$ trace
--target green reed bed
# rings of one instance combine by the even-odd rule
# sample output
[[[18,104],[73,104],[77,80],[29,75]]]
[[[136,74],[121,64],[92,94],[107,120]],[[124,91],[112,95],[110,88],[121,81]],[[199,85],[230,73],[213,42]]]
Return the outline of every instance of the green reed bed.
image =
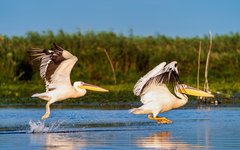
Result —
[[[106,103],[113,102],[129,102],[140,100],[132,94],[132,89],[137,80],[158,64],[164,61],[169,62],[174,60],[178,61],[178,66],[181,82],[195,86],[197,75],[198,51],[200,40],[202,47],[200,63],[200,88],[203,88],[204,78],[204,74],[207,51],[209,47],[209,36],[188,38],[182,37],[169,37],[158,34],[150,36],[142,36],[117,34],[113,32],[97,32],[91,31],[84,33],[78,32],[69,34],[61,30],[55,34],[51,31],[45,31],[41,33],[33,32],[29,32],[22,36],[14,36],[0,35],[0,104],[17,103],[40,103],[45,101],[30,98],[33,93],[44,91],[44,86],[42,81],[39,76],[39,65],[31,65],[31,58],[27,52],[30,48],[51,48],[54,42],[77,56],[79,60],[73,68],[71,76],[72,81],[80,80],[107,88],[111,91],[108,93],[96,93],[90,92],[84,97],[77,99],[68,100],[61,103],[78,103],[79,101],[86,102],[102,102]],[[210,91],[226,99],[238,99],[240,90],[240,33],[231,33],[224,35],[213,35],[213,40],[208,76]]]

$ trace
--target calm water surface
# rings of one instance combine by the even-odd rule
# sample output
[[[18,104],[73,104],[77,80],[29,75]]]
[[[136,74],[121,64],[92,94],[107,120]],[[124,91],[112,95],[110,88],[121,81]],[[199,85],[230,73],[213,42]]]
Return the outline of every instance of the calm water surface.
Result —
[[[30,121],[37,123],[45,112],[43,108],[16,108],[0,108],[0,149],[25,149],[23,150],[42,149],[72,150],[79,149],[165,149],[240,149],[240,107],[206,107],[197,109],[193,108],[179,109],[162,114],[173,121],[173,124],[167,125],[160,125],[153,121],[148,120],[146,115],[133,115],[128,113],[128,110],[114,110],[92,109],[77,108],[57,109],[52,108],[52,113],[49,119],[42,123],[45,127],[44,133],[30,133]]]

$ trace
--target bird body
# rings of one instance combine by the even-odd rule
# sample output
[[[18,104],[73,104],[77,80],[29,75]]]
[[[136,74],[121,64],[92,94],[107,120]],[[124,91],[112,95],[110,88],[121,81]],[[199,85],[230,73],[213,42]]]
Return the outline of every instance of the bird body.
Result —
[[[197,96],[201,96],[212,97],[213,95],[200,90],[189,86],[184,84],[178,84],[179,80],[178,72],[177,67],[177,63],[178,62],[174,61],[168,64],[164,62],[160,64],[150,71],[144,76],[138,80],[138,81],[135,85],[133,90],[134,94],[141,97],[140,101],[144,104],[138,108],[134,108],[130,110],[130,113],[137,114],[148,114],[148,118],[152,120],[156,120],[160,123],[171,123],[172,121],[164,117],[157,117],[158,114],[172,110],[172,109],[180,107],[184,105],[188,102],[188,97],[184,94],[188,94]],[[174,94],[171,93],[166,84],[168,83],[177,83],[174,88]]]
[[[30,51],[31,55],[36,58],[32,61],[38,60],[41,62],[40,67],[40,74],[41,78],[45,81],[46,91],[47,92],[33,94],[32,97],[37,97],[43,99],[47,101],[46,108],[46,112],[44,116],[42,118],[43,120],[49,117],[50,113],[50,105],[55,102],[64,100],[70,98],[77,98],[85,95],[87,91],[86,89],[91,90],[102,92],[108,92],[108,90],[102,88],[95,85],[88,84],[81,81],[74,82],[73,85],[71,84],[70,75],[71,72],[73,67],[77,61],[77,57],[73,55],[69,52],[60,47],[55,44],[53,44],[53,48],[49,50],[35,48]]]
[[[170,106],[174,104],[172,100],[171,99],[173,98],[172,94],[162,94],[162,92],[166,93],[170,93],[170,92],[166,87],[166,85],[160,85],[162,86],[154,85],[149,88],[148,89],[141,97],[141,101],[143,104],[142,108],[145,110],[149,109],[149,112],[147,113],[151,113],[154,115],[152,116],[157,116],[158,113],[160,113],[168,111],[170,108]],[[161,99],[161,101],[158,100]]]
[[[160,113],[166,112],[174,108],[176,108],[180,107],[184,105],[188,102],[188,98],[187,97],[182,99],[180,98],[178,98],[171,93],[165,84],[159,86],[158,85],[152,86],[152,87],[148,89],[148,91],[141,96],[141,101],[143,104],[141,107],[132,109],[132,113],[137,114],[153,114],[153,117],[158,117],[156,116]]]
[[[57,102],[55,101],[60,101],[70,98],[77,98],[85,95],[87,91],[85,90],[81,90],[81,91],[76,88],[73,86],[64,85],[59,87],[58,87],[53,90],[44,92],[44,93],[37,94],[33,94],[32,97],[38,97],[45,100],[50,101],[52,103]]]

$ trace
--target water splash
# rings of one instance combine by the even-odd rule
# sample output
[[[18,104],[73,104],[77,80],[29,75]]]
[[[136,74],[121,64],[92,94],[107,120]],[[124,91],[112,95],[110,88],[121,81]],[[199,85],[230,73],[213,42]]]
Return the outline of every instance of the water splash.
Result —
[[[63,122],[62,120],[62,122],[58,121],[54,123],[51,123],[48,127],[45,123],[45,121],[41,122],[42,121],[37,121],[35,122],[31,120],[30,119],[29,124],[30,128],[29,133],[47,133],[57,131],[57,130]]]

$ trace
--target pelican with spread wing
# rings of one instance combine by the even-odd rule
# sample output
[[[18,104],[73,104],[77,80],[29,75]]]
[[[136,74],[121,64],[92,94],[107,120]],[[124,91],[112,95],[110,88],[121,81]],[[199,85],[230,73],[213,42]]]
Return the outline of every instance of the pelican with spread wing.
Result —
[[[213,95],[195,88],[189,86],[184,84],[179,84],[179,78],[177,66],[177,62],[174,61],[166,65],[166,62],[163,62],[157,66],[140,79],[138,81],[135,85],[133,91],[135,95],[141,97],[142,106],[138,108],[134,108],[130,110],[130,113],[137,114],[148,114],[148,118],[151,120],[155,120],[159,123],[167,124],[173,122],[165,117],[158,117],[157,115],[160,113],[166,112],[175,108],[180,107],[184,105],[188,102],[188,98],[185,94],[196,96],[209,97],[214,97]],[[175,95],[170,92],[166,84],[171,83],[176,84],[173,90],[174,90]]]
[[[102,92],[108,92],[108,90],[102,88],[95,85],[88,84],[81,81],[74,82],[73,86],[72,83],[71,85],[70,74],[72,69],[74,65],[77,61],[77,57],[73,55],[69,52],[60,47],[55,44],[53,44],[53,48],[49,50],[44,49],[34,48],[30,50],[31,55],[34,57],[33,61],[34,63],[36,59],[40,61],[40,74],[41,78],[45,81],[46,88],[46,92],[33,94],[32,97],[37,97],[47,101],[46,107],[46,111],[45,115],[42,116],[42,120],[44,120],[49,117],[50,113],[50,105],[55,102],[57,101],[61,101],[70,98],[77,98],[85,95],[87,91],[85,90],[90,90]]]

